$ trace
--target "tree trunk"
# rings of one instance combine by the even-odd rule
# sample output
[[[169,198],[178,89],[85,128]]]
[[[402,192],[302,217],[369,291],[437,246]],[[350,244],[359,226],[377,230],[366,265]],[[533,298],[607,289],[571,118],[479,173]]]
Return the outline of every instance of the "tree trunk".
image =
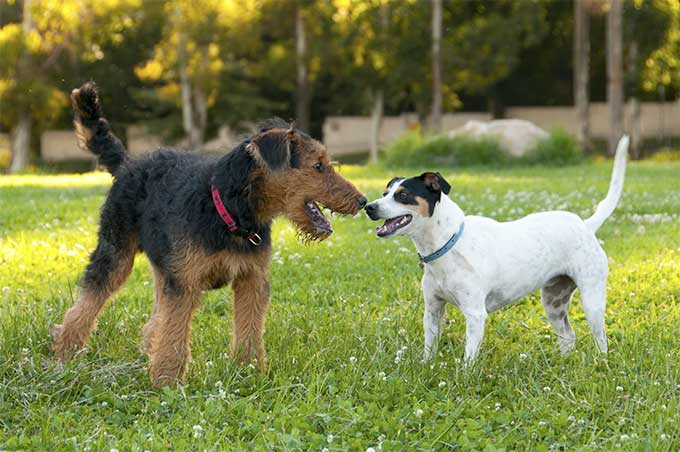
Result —
[[[574,74],[573,78],[574,84],[574,100],[577,114],[578,128],[577,136],[579,143],[583,149],[589,149],[590,145],[589,100],[589,68],[590,48],[589,27],[590,29],[589,13],[585,0],[576,0],[574,4]]]
[[[30,111],[24,110],[19,113],[18,122],[12,131],[11,136],[11,145],[12,157],[9,171],[13,174],[17,173],[25,169],[29,161],[30,142],[32,123]]]
[[[180,31],[178,47],[178,59],[180,82],[182,105],[182,123],[185,134],[189,141],[188,145],[192,150],[198,145],[196,129],[194,122],[193,99],[191,82],[188,71],[188,61],[186,53],[186,37],[184,33]]]
[[[17,173],[25,169],[29,161],[30,151],[30,141],[32,125],[32,119],[29,107],[23,106],[17,115],[18,121],[11,133],[11,152],[12,156],[9,170],[12,174]],[[22,31],[24,36],[28,35],[32,29],[31,0],[24,0],[22,14]],[[17,69],[17,75],[21,78],[28,76],[31,73],[27,67],[28,61],[28,55],[22,50]]]
[[[436,133],[441,132],[442,110],[442,91],[441,68],[441,47],[442,25],[442,0],[432,0],[432,80],[433,84],[432,91],[432,103],[430,123],[430,129]]]
[[[622,0],[611,0],[610,10],[608,14],[607,29],[607,62],[608,84],[608,98],[610,121],[610,125],[608,145],[608,151],[609,155],[614,155],[617,143],[623,133],[623,76],[622,53]]]
[[[380,133],[382,126],[384,107],[384,98],[382,89],[377,89],[374,93],[373,97],[374,103],[371,116],[371,143],[369,157],[369,163],[375,163],[378,161],[378,154],[380,143]]]
[[[295,30],[296,42],[297,85],[296,96],[296,109],[297,127],[305,132],[309,132],[309,87],[307,63],[307,49],[306,34],[302,6],[298,3],[296,10]]]
[[[639,48],[637,39],[633,39],[630,44],[629,51],[630,65],[633,69],[632,74],[633,83],[631,101],[631,158],[637,160],[641,158],[641,145],[642,141],[641,130],[641,108],[639,98],[640,75],[638,57]]]

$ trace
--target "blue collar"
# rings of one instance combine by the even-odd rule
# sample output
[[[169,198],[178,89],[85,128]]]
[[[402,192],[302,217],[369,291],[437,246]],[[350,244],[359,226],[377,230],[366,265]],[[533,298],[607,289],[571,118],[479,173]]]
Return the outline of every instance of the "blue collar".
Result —
[[[452,249],[459,239],[462,234],[464,230],[464,222],[461,222],[460,226],[458,230],[440,249],[429,255],[423,257],[418,252],[419,264],[421,268],[425,265],[423,264],[429,263],[438,259]]]

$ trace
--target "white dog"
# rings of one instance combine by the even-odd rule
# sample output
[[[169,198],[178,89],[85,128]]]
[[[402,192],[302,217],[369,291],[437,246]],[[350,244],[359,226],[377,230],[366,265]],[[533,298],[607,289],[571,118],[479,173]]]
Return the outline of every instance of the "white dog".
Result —
[[[413,240],[425,270],[422,281],[425,303],[424,324],[426,360],[435,355],[445,304],[451,302],[460,308],[466,319],[465,361],[476,359],[482,339],[487,315],[541,288],[542,303],[550,322],[557,332],[562,353],[567,353],[573,348],[576,338],[567,316],[569,303],[576,288],[580,290],[582,303],[589,326],[601,351],[607,353],[607,340],[604,321],[608,259],[594,234],[615,209],[622,192],[629,139],[624,135],[618,144],[610,187],[605,199],[599,204],[593,216],[584,220],[572,213],[560,211],[534,213],[518,220],[503,223],[481,216],[466,216],[458,205],[447,196],[451,187],[439,173],[428,172],[412,179],[395,178],[390,181],[382,198],[367,205],[365,209],[372,220],[387,219],[376,231],[379,237],[406,235]]]

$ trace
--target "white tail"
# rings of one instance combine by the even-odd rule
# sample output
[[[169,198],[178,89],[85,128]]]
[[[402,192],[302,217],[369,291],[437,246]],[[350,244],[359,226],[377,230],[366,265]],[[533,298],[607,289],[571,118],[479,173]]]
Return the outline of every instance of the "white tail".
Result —
[[[609,190],[604,200],[599,203],[594,214],[589,218],[585,220],[587,227],[594,232],[598,230],[604,222],[612,213],[616,207],[622,193],[629,143],[629,136],[623,135],[618,143],[614,161],[614,165]]]

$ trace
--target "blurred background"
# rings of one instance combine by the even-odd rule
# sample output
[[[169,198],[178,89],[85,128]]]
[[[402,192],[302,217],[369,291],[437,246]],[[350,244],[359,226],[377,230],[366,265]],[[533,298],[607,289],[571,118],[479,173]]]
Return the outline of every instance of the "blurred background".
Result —
[[[68,97],[70,90],[91,79],[99,84],[106,115],[132,153],[145,153],[163,143],[203,152],[223,152],[258,121],[276,115],[323,139],[337,159],[351,162],[378,161],[446,165],[503,162],[524,158],[529,163],[546,157],[563,163],[584,155],[611,152],[613,144],[624,131],[632,135],[634,159],[660,154],[673,159],[680,135],[680,3],[676,0],[502,0],[492,1],[424,0],[0,0],[0,172],[86,170],[93,167],[92,156],[77,149]]]

